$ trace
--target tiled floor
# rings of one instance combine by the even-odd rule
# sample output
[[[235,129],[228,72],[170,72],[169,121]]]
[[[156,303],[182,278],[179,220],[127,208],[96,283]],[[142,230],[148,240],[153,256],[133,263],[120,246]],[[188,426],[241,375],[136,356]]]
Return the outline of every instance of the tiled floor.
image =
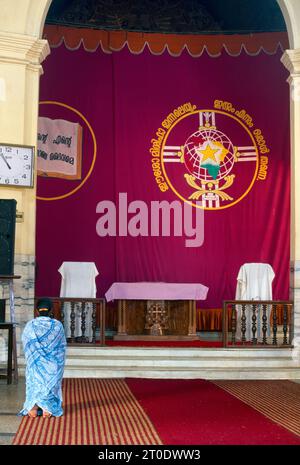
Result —
[[[0,445],[7,445],[11,444],[14,436],[16,432],[21,421],[21,417],[18,417],[17,414],[21,409],[24,401],[25,395],[25,378],[19,378],[18,384],[7,385],[5,379],[0,379]]]

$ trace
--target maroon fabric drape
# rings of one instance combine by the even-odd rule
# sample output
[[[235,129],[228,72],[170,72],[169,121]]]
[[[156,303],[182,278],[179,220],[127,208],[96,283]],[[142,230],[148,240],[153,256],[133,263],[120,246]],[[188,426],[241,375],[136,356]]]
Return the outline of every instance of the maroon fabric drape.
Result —
[[[93,53],[81,49],[70,51],[63,45],[53,50],[44,65],[44,74],[41,79],[40,100],[60,102],[76,109],[85,117],[93,129],[97,143],[97,157],[91,175],[81,188],[70,196],[57,200],[37,200],[37,271],[36,290],[38,295],[59,295],[60,276],[57,270],[63,261],[94,261],[100,273],[97,279],[98,296],[102,296],[114,281],[142,281],[199,282],[209,287],[208,297],[203,307],[221,307],[223,299],[234,299],[237,275],[241,265],[247,262],[266,262],[272,265],[276,274],[273,286],[274,299],[288,299],[289,275],[290,184],[289,177],[290,162],[289,141],[289,94],[286,71],[280,61],[281,51],[271,56],[261,51],[257,56],[249,56],[243,52],[237,57],[232,57],[223,52],[220,57],[213,58],[204,53],[201,57],[195,58],[184,52],[178,57],[172,57],[167,52],[158,56],[151,54],[147,48],[140,55],[134,55],[126,48],[119,52],[107,54],[98,49]],[[249,131],[260,129],[269,150],[266,180],[257,179],[246,196],[228,208],[205,211],[204,244],[197,248],[186,248],[184,237],[98,237],[95,226],[100,215],[95,212],[98,202],[105,200],[117,202],[119,193],[127,193],[128,201],[142,200],[150,207],[150,201],[180,200],[170,188],[165,192],[160,191],[153,175],[150,152],[151,142],[162,122],[172,111],[189,101],[199,109],[213,109],[215,100],[227,101],[251,115],[254,125]],[[55,104],[40,104],[40,115],[77,122],[83,126],[83,178],[88,174],[93,159],[93,138],[84,120],[71,109]],[[62,196],[78,186],[81,182],[38,177],[38,196],[50,198]],[[235,173],[234,183],[228,193],[234,198],[242,197],[253,176],[253,166],[250,162],[237,163],[230,173]],[[176,125],[166,144],[184,145],[188,136],[199,128],[199,114],[195,113]],[[240,146],[248,146],[249,138],[242,126],[222,113],[216,115],[219,130],[228,134]],[[184,197],[192,193],[184,178],[184,164],[165,165],[170,180]]]

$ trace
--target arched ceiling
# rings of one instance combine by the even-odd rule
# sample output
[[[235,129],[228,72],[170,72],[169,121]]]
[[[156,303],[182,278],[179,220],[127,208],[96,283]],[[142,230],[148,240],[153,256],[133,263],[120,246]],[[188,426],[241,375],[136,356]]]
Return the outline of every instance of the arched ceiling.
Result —
[[[98,29],[166,33],[187,34],[246,34],[260,32],[287,31],[283,16],[276,0],[53,0],[46,19],[46,24],[51,24]]]

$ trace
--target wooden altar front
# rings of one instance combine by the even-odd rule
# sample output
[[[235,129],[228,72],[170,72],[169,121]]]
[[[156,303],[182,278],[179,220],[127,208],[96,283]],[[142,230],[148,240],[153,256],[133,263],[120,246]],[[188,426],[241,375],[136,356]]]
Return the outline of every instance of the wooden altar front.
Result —
[[[117,333],[114,337],[114,340],[147,340],[151,341],[158,340],[197,340],[196,329],[196,301],[192,300],[167,300],[163,301],[145,300],[130,300],[120,299],[118,302],[118,328]]]

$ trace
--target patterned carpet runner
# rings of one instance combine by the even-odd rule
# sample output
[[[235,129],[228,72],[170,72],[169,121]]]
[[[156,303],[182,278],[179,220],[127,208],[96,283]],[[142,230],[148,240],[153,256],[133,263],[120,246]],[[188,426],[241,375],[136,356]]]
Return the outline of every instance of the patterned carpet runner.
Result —
[[[299,436],[300,436],[300,385],[286,380],[270,381],[231,381],[222,381],[214,381],[215,384],[275,422]]]
[[[130,445],[161,444],[161,440],[148,417],[131,392],[124,380],[120,379],[63,379],[64,405],[64,416],[57,418],[44,419],[41,417],[31,418],[27,416],[23,418],[13,443],[15,445],[53,445],[57,444],[64,445]]]
[[[64,413],[63,417],[46,419],[23,417],[13,443],[17,445],[99,445],[224,444],[300,444],[300,385],[289,381],[222,381],[151,379],[63,379]]]

